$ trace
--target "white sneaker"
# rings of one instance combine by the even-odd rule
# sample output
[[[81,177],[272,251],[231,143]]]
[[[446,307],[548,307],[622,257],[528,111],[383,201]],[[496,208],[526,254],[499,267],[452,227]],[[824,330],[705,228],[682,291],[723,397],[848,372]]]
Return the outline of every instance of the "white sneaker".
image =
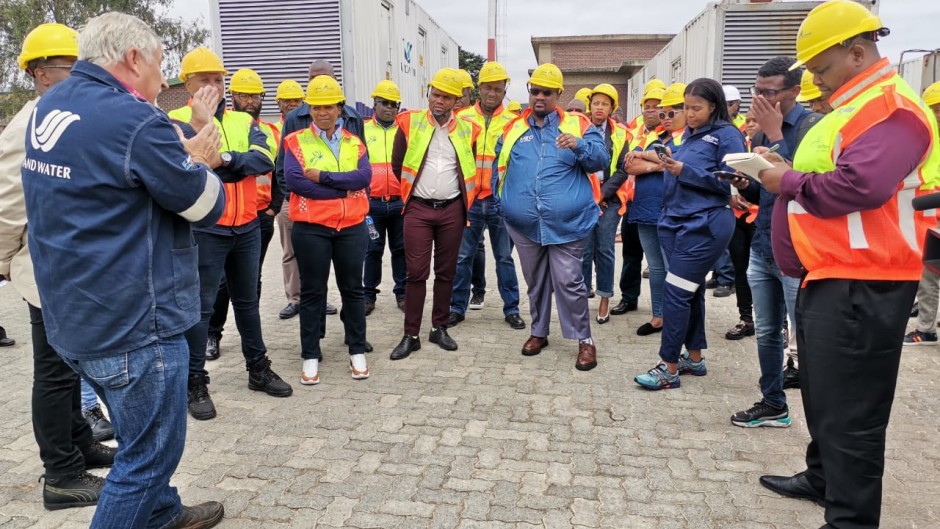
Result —
[[[350,365],[351,375],[354,380],[360,380],[368,378],[370,376],[366,361],[365,354],[356,354],[350,356]]]
[[[302,374],[300,382],[304,385],[317,385],[320,381],[318,371],[318,360],[314,359],[308,359],[303,362]]]

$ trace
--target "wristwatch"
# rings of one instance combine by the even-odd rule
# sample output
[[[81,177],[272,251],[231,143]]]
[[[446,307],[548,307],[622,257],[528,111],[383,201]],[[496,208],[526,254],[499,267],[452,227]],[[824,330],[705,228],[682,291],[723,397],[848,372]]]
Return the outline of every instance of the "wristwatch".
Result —
[[[229,152],[224,152],[220,154],[220,157],[222,161],[222,165],[223,167],[227,167],[231,164],[233,160],[233,155]]]

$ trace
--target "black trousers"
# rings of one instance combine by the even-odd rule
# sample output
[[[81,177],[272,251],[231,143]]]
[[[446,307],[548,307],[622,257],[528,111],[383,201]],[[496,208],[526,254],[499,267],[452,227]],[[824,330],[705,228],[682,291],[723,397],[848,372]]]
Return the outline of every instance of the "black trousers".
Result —
[[[882,496],[886,431],[894,398],[904,333],[917,287],[917,281],[902,282],[846,280],[820,280],[811,282],[799,291],[796,311],[801,390],[807,424],[812,439],[806,451],[807,477],[817,490],[826,492],[825,528],[842,529],[879,528]]]
[[[71,476],[82,472],[86,469],[82,452],[87,450],[93,442],[92,432],[82,414],[80,376],[68,366],[48,343],[42,313],[39,308],[29,305],[34,365],[32,396],[32,421],[34,433],[46,474],[49,478]]]
[[[621,234],[623,263],[619,283],[622,301],[630,303],[636,303],[641,295],[643,260],[644,255],[639,236],[637,224],[626,221],[628,216],[624,215],[621,222]]]
[[[749,264],[751,244],[756,229],[753,223],[747,223],[742,216],[736,220],[735,230],[729,245],[729,251],[734,269],[736,302],[741,321],[753,323],[753,303],[751,291],[747,278],[747,269]]]
[[[230,299],[227,284],[223,276],[214,306],[212,315],[209,322],[209,334],[221,338],[227,318]],[[268,216],[262,211],[258,211],[258,217],[260,222],[261,242],[261,250],[259,264],[259,275],[257,291],[260,300],[262,280],[261,279],[263,264],[268,246],[274,235],[274,221],[275,217]]]

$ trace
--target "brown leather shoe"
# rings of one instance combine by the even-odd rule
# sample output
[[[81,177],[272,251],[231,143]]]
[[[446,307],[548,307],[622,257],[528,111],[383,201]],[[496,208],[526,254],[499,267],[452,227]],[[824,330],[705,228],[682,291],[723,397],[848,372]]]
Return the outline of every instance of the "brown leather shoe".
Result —
[[[522,348],[522,355],[527,356],[533,356],[539,354],[543,348],[547,347],[549,344],[547,337],[541,337],[531,336],[524,344]]]
[[[578,357],[576,364],[576,369],[583,371],[587,371],[592,369],[597,366],[596,355],[596,348],[593,344],[579,343]]]
[[[207,529],[216,525],[222,520],[224,513],[223,505],[218,502],[210,501],[194,506],[183,506],[182,511],[173,522],[169,529]]]

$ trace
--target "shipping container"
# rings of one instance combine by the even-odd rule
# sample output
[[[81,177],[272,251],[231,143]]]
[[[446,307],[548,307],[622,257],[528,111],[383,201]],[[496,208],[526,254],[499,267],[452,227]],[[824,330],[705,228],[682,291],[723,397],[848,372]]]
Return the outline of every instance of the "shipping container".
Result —
[[[628,84],[628,107],[634,114],[639,107],[640,92],[649,80],[657,78],[669,84],[675,82],[688,83],[698,78],[707,77],[738,88],[742,96],[742,108],[747,109],[751,99],[749,88],[753,85],[758,70],[763,63],[775,56],[795,56],[795,39],[801,23],[809,11],[821,3],[817,1],[774,2],[749,2],[745,0],[727,0],[719,3],[709,3],[704,10],[695,17],[642,69],[633,76]],[[871,9],[873,2],[862,0],[858,2]]]
[[[360,112],[371,115],[371,91],[380,80],[390,79],[401,87],[403,108],[420,108],[426,105],[426,85],[438,68],[458,66],[458,45],[418,4],[408,0],[209,0],[213,49],[221,55],[229,73],[241,68],[250,68],[261,74],[267,93],[262,112],[266,117],[279,115],[274,99],[277,84],[286,79],[295,79],[306,88],[308,66],[313,60],[323,59],[332,63],[347,98],[347,104],[354,104]]]
[[[940,80],[940,49],[909,60],[904,60],[898,67],[899,74],[919,95],[930,85]]]

